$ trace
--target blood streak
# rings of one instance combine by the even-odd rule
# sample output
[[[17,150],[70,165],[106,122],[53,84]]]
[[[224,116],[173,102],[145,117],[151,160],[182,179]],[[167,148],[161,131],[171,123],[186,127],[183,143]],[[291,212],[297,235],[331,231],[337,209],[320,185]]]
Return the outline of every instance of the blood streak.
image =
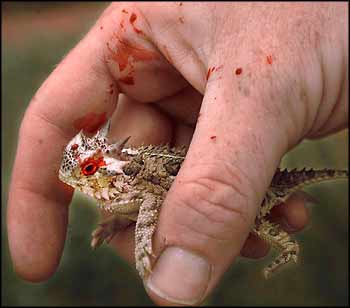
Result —
[[[115,34],[116,39],[117,38],[118,42],[115,47],[116,50],[111,49],[107,42],[107,48],[109,49],[111,58],[116,62],[117,62],[119,66],[119,70],[122,71],[126,68],[129,63],[129,59],[132,58],[134,62],[141,61],[150,61],[159,59],[159,54],[153,51],[145,49],[142,46],[135,43],[132,43],[128,40],[124,38],[120,38]]]
[[[83,129],[84,130],[89,133],[95,133],[102,125],[106,120],[106,112],[101,112],[103,113],[98,114],[94,112],[90,112],[88,113],[82,117],[77,119],[73,122],[74,127],[79,130]]]
[[[273,61],[272,56],[273,55],[268,55],[266,58],[268,64],[272,64]]]
[[[211,74],[215,69],[215,67],[210,67],[212,68],[209,68],[206,76],[206,80],[209,80]]]
[[[123,8],[122,13],[128,14],[128,12],[124,9]]]
[[[128,56],[124,53],[121,52],[119,48],[117,51],[112,50],[110,47],[108,41],[107,43],[107,48],[109,49],[110,53],[111,59],[118,63],[119,67],[119,70],[122,71],[127,67],[128,61]]]
[[[143,31],[137,28],[136,27],[134,24],[137,18],[137,15],[134,13],[132,13],[129,20],[131,24],[132,25],[135,32],[139,34],[143,33]]]
[[[209,138],[212,140],[216,140],[217,136],[214,135]]]

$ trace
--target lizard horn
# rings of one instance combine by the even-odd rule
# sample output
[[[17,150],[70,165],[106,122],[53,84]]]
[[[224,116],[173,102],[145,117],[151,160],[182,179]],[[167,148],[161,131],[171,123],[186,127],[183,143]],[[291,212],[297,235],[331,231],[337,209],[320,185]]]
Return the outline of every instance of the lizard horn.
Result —
[[[121,152],[121,151],[124,147],[125,145],[131,137],[132,136],[129,136],[127,137],[123,140],[122,141],[117,143],[116,145],[115,143],[116,149],[117,152]]]
[[[80,144],[85,145],[87,142],[88,137],[84,134],[83,130],[82,130],[78,133],[77,137],[80,139],[78,139],[80,142]]]
[[[128,137],[120,141],[110,145],[109,147],[109,151],[110,149],[112,155],[119,155],[124,147],[125,145],[131,137],[132,136],[128,136]]]
[[[69,142],[69,145],[78,144],[79,146],[83,146],[83,143],[84,145],[86,141],[86,137],[83,133],[83,130],[79,130],[81,131]]]
[[[100,129],[93,138],[93,139],[102,138],[106,138],[108,133],[110,129],[110,125],[111,123],[110,118]]]

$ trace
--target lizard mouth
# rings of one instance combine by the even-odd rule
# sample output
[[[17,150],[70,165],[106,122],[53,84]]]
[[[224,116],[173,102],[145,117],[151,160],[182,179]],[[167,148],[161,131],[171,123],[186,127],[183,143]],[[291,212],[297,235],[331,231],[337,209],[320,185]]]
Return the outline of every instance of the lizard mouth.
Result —
[[[75,187],[77,183],[77,181],[69,177],[60,170],[59,171],[59,176],[58,176],[60,181],[64,182],[64,183],[69,185]]]
[[[59,178],[61,181],[66,183],[66,178],[62,171],[60,169],[59,172]]]

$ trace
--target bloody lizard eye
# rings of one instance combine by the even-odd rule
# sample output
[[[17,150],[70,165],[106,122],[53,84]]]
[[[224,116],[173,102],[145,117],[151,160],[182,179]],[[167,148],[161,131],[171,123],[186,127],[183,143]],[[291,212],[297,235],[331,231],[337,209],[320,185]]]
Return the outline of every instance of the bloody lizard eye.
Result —
[[[98,167],[105,166],[106,164],[101,156],[100,158],[97,159],[91,158],[86,159],[81,165],[81,169],[83,174],[87,176],[92,175],[100,168]]]
[[[97,171],[98,167],[98,165],[94,162],[90,162],[88,163],[82,167],[82,171],[84,175],[92,175]]]

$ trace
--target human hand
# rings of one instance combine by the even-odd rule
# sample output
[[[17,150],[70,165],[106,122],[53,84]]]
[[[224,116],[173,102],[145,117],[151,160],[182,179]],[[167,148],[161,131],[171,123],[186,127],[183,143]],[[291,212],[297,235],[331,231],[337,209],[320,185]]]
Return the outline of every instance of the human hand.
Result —
[[[57,173],[64,145],[82,127],[93,132],[115,110],[119,91],[127,94],[118,103],[118,110],[112,117],[112,135],[118,137],[133,136],[132,142],[188,144],[195,129],[188,155],[162,209],[158,230],[154,240],[157,256],[166,246],[181,247],[200,255],[209,262],[211,269],[210,279],[205,272],[206,263],[190,264],[192,272],[185,268],[186,276],[197,280],[190,287],[181,279],[178,283],[174,274],[184,275],[177,255],[173,256],[167,251],[155,268],[151,280],[153,288],[147,290],[157,303],[169,303],[154,293],[157,282],[169,296],[183,302],[200,301],[211,292],[227,268],[239,253],[257,258],[268,252],[266,244],[248,234],[266,189],[283,154],[303,138],[323,135],[346,126],[348,90],[346,15],[343,4],[247,4],[141,3],[134,6],[128,3],[111,5],[89,33],[55,70],[35,95],[23,120],[9,198],[8,221],[10,248],[16,271],[25,279],[39,281],[48,278],[57,268],[64,244],[71,190],[58,181]],[[303,199],[294,199],[277,209],[275,215],[287,221],[294,231],[302,229],[308,221]],[[133,260],[132,233],[129,228],[111,243],[129,260]],[[200,283],[200,274],[209,278]],[[141,104],[134,101],[154,103]]]

